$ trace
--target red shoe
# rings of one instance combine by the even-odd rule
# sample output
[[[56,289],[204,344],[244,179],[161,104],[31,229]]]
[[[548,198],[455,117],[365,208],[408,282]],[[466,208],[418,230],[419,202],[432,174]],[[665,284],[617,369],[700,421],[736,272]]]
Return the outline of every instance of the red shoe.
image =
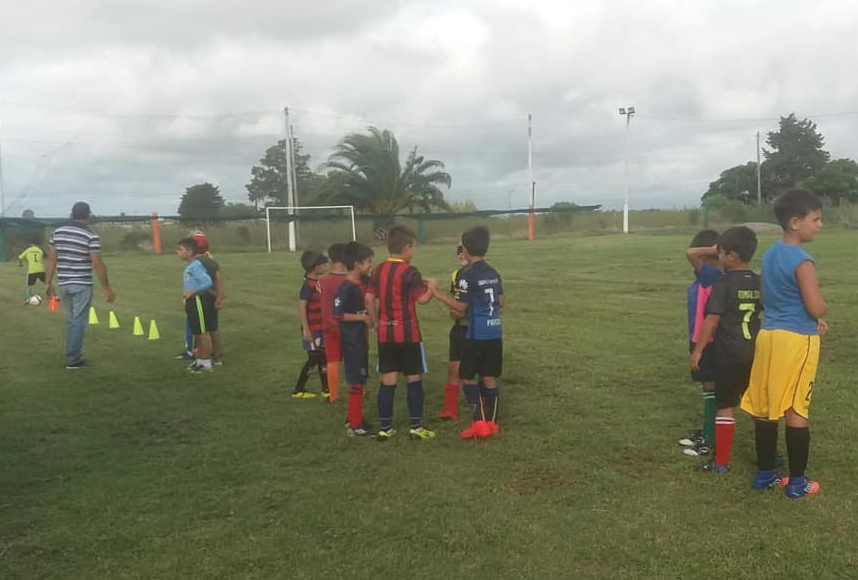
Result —
[[[460,433],[460,437],[463,439],[479,438],[480,439],[489,437],[491,433],[488,423],[484,420],[479,420],[473,422],[469,428]]]
[[[499,433],[499,426],[497,422],[495,421],[489,421],[487,422],[490,432],[490,434],[494,435]]]

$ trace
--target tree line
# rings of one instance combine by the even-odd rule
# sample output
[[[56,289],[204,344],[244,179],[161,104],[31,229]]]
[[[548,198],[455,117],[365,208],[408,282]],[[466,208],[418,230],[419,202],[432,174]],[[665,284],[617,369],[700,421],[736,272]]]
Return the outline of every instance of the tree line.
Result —
[[[830,153],[824,149],[825,139],[811,119],[798,120],[794,113],[780,118],[778,130],[767,132],[767,148],[763,148],[764,161],[759,165],[762,202],[770,202],[786,190],[795,187],[805,187],[811,189],[833,205],[858,201],[858,162],[848,158],[830,159]],[[751,161],[722,171],[718,179],[710,183],[708,190],[701,197],[705,206],[718,207],[734,202],[749,204],[757,202],[757,162]]]

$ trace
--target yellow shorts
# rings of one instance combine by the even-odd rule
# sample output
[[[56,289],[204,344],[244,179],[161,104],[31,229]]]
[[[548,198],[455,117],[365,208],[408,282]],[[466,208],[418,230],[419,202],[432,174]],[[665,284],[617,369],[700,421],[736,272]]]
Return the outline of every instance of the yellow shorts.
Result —
[[[756,340],[755,353],[749,384],[741,403],[741,408],[752,416],[778,420],[791,408],[800,416],[808,418],[813,386],[817,370],[820,348],[820,336],[804,335],[784,330],[761,330]]]

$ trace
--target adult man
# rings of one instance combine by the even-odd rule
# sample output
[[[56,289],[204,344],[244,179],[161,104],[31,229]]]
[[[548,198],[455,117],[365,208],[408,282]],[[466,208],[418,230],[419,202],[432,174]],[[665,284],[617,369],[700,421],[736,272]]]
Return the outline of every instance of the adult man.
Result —
[[[96,274],[104,291],[107,302],[114,302],[115,296],[109,284],[106,266],[102,260],[100,238],[88,228],[91,213],[89,205],[84,202],[76,202],[72,209],[71,221],[55,230],[49,241],[49,253],[46,272],[46,295],[53,295],[53,275],[57,273],[60,297],[67,311],[67,326],[66,369],[78,369],[86,366],[82,356],[82,347],[88,321],[87,316],[92,302],[93,290],[93,269]]]

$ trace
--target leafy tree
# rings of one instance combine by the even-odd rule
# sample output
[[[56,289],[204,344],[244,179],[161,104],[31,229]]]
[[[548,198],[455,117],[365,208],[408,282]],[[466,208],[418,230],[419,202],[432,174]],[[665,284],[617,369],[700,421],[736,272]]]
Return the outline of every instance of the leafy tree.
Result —
[[[820,169],[800,184],[804,187],[810,188],[819,195],[827,198],[837,206],[843,201],[854,202],[858,201],[858,163],[851,159],[836,159],[826,164]]]
[[[717,180],[710,183],[709,188],[702,198],[708,205],[714,195],[730,200],[738,200],[746,203],[756,199],[757,181],[757,164],[753,161],[746,164],[734,166],[722,172]]]
[[[393,133],[370,126],[367,133],[352,133],[345,136],[337,145],[334,152],[323,166],[333,173],[326,182],[325,200],[334,203],[352,205],[361,210],[373,213],[390,215],[405,212],[412,213],[416,211],[429,212],[435,209],[449,209],[439,186],[451,187],[451,178],[441,161],[429,160],[418,154],[416,146],[407,156],[404,165],[400,162],[399,145]],[[389,218],[380,218],[374,223],[374,234],[377,239],[384,239],[393,220]]]
[[[266,150],[265,155],[251,171],[252,179],[246,186],[250,201],[255,205],[287,206],[286,155],[285,149],[286,143],[285,138]],[[312,201],[316,196],[320,179],[310,168],[310,154],[301,154],[302,146],[297,137],[293,143],[295,151],[295,169],[297,185],[297,198],[300,205],[312,205]]]
[[[219,187],[207,182],[188,187],[185,194],[182,197],[178,210],[179,215],[184,218],[212,218],[217,217],[219,211],[224,205],[224,199],[220,194]]]
[[[460,202],[448,202],[448,206],[447,211],[454,213],[469,213],[476,212],[477,208],[475,204],[472,200],[468,200]]]
[[[766,161],[762,168],[771,194],[775,196],[794,186],[814,173],[821,170],[828,161],[830,156],[828,152],[822,149],[824,145],[824,138],[817,130],[816,124],[808,119],[798,120],[794,113],[780,119],[779,130],[768,133],[767,142],[771,148],[763,150]]]
[[[241,219],[252,219],[260,217],[260,211],[256,206],[246,203],[227,202],[218,212],[218,217],[222,218]]]
[[[24,219],[28,219],[30,220],[35,219],[35,214],[33,210],[31,209],[25,209],[22,213],[22,218]]]

